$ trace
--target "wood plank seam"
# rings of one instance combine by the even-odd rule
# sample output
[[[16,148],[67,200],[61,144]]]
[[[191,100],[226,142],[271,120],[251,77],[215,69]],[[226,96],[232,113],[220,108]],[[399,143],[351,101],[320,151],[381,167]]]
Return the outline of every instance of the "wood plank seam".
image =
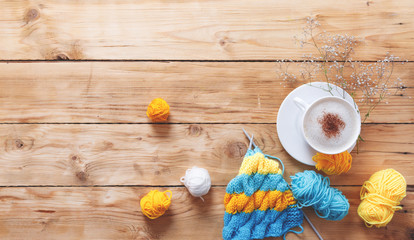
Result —
[[[240,124],[267,125],[271,125],[276,123],[262,122],[257,122],[253,123],[247,122],[211,122],[213,123],[205,122],[197,122],[175,123],[177,122],[171,123],[154,123],[132,122],[96,122],[98,123],[90,122],[39,122],[23,123],[15,122],[17,123],[9,122],[0,122],[0,125],[32,125],[30,124],[39,125],[177,125],[196,124],[219,125],[236,125]],[[414,124],[414,123],[369,123],[374,125],[377,124]]]
[[[83,59],[79,60],[75,59],[69,60],[62,60],[52,59],[26,60],[22,59],[16,60],[8,60],[0,59],[0,63],[18,63],[55,62],[60,62],[58,63],[67,62],[162,62],[191,62],[198,63],[196,62],[205,63],[276,63],[286,59],[280,59],[268,60],[264,59],[246,60],[208,60],[186,59],[181,59],[183,60],[177,59]],[[345,62],[340,60],[335,61],[329,60],[325,61],[319,60],[312,60],[316,63],[326,62],[330,63],[339,62]],[[414,60],[397,60],[393,63],[413,63]],[[294,63],[300,63],[309,62],[306,60],[302,60],[288,60]],[[358,62],[365,63],[374,63],[378,61],[374,60],[362,60]]]

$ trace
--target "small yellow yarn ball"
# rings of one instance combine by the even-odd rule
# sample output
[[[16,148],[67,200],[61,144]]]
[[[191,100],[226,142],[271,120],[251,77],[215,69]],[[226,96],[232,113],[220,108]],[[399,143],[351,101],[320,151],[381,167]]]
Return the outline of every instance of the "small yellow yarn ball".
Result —
[[[146,216],[151,219],[155,219],[163,215],[168,209],[171,203],[172,193],[170,190],[164,191],[166,192],[161,192],[157,190],[151,190],[148,194],[143,197],[140,202],[141,210],[145,216]],[[167,193],[171,194],[168,197]]]
[[[406,181],[400,173],[393,169],[387,169],[374,173],[370,178],[370,179],[363,184],[360,194],[361,202],[357,210],[359,215],[364,221],[366,226],[369,227],[375,226],[379,228],[387,225],[391,220],[395,211],[403,208],[399,205],[401,200],[406,196],[406,188],[407,186]]]
[[[347,151],[341,153],[332,155],[325,154],[321,153],[317,153],[316,155],[312,157],[312,160],[317,163],[316,164],[315,166],[317,170],[320,170],[324,172],[329,175],[334,175],[332,174],[340,175],[341,173],[345,173],[349,171],[351,167],[352,161],[352,155]]]
[[[161,98],[157,98],[153,100],[152,101],[149,105],[146,113],[149,118],[154,122],[162,122],[167,121],[170,111],[169,112],[170,108],[169,106],[165,100]]]

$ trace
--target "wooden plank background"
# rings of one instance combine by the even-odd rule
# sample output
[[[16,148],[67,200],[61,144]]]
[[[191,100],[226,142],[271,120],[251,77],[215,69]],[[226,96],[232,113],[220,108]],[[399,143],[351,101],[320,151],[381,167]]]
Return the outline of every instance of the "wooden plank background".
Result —
[[[278,109],[283,100],[300,82],[294,86],[286,86],[277,72],[277,64],[270,62],[225,62],[203,63],[197,62],[53,62],[16,63],[0,63],[0,81],[2,82],[0,108],[0,121],[11,123],[144,123],[150,122],[145,113],[149,102],[154,98],[162,96],[170,104],[172,111],[169,123],[275,123]],[[405,80],[407,89],[403,95],[390,96],[388,104],[379,105],[367,122],[378,123],[414,123],[414,117],[414,78],[414,63],[410,62],[405,64],[396,64],[394,74]],[[291,73],[297,73],[301,70],[300,63],[289,65]],[[360,105],[362,114],[367,110],[366,105]],[[361,92],[357,92],[357,102],[361,97]],[[394,114],[397,108],[399,114]]]
[[[281,157],[286,169],[285,178],[297,172],[313,168],[297,162],[284,151],[278,139],[275,124],[168,124],[158,125],[140,124],[136,125],[100,124],[95,125],[85,124],[62,125],[58,124],[9,124],[0,126],[0,142],[4,143],[4,147],[0,149],[0,177],[0,186],[41,185],[181,185],[179,179],[184,175],[186,170],[194,165],[208,169],[211,175],[213,185],[226,185],[237,173],[249,143],[243,134],[242,127],[254,134],[258,145],[268,154]],[[332,185],[361,185],[375,171],[391,167],[396,169],[406,176],[407,184],[414,184],[414,167],[412,161],[414,138],[413,132],[414,128],[413,124],[373,124],[362,127],[362,135],[366,141],[360,144],[360,154],[353,153],[354,157],[353,166],[349,173],[342,176],[331,177]]]
[[[139,203],[138,199],[147,193],[148,187],[110,187],[100,188],[80,187],[74,188],[56,187],[28,187],[26,188],[4,188],[0,190],[0,198],[2,202],[0,206],[0,230],[2,239],[8,238],[17,239],[25,238],[36,239],[163,239],[220,239],[224,212],[222,200],[225,191],[225,187],[214,187],[205,198],[205,203],[200,199],[193,198],[184,188],[173,188],[173,203],[164,217],[152,221],[143,216],[139,209]],[[404,201],[406,210],[396,212],[393,220],[386,228],[378,229],[367,229],[355,211],[359,202],[359,187],[340,187],[339,189],[347,196],[351,204],[349,215],[340,222],[327,221],[317,217],[310,209],[306,211],[315,225],[319,228],[325,239],[338,239],[342,236],[346,239],[409,239],[412,235],[412,221],[414,213],[414,195],[411,190]],[[299,235],[289,233],[286,239],[317,239],[309,225],[304,223],[305,232]],[[157,188],[163,191],[167,188]]]
[[[160,59],[253,60],[290,58],[295,59],[301,58],[304,53],[309,53],[310,49],[299,50],[293,41],[293,37],[301,33],[307,17],[316,17],[328,32],[354,35],[363,41],[356,57],[361,60],[377,60],[389,51],[405,59],[414,60],[414,52],[406,50],[414,48],[413,37],[414,2],[409,0],[397,1],[380,0],[374,1],[351,0],[339,2],[335,0],[318,1],[302,0],[283,1],[271,0],[257,2],[247,0],[203,1],[162,1],[158,0],[136,1],[125,0],[57,1],[32,0],[28,1],[1,1],[0,6],[2,13],[0,17],[0,45],[6,46],[0,55],[0,59]]]
[[[339,222],[326,221],[317,217],[309,208],[305,210],[325,239],[414,239],[414,167],[413,163],[414,127],[414,27],[414,2],[409,0],[347,1],[286,1],[266,0],[262,1],[234,0],[212,1],[203,0],[155,1],[110,0],[96,1],[0,0],[0,239],[220,239],[224,213],[223,198],[226,185],[237,173],[248,144],[240,129],[254,133],[257,144],[268,154],[281,157],[286,167],[285,178],[311,167],[299,163],[289,156],[280,145],[275,123],[279,106],[288,93],[303,82],[286,86],[277,72],[276,59],[302,60],[303,54],[315,53],[313,49],[296,46],[292,37],[300,35],[308,17],[313,17],[323,25],[317,34],[325,30],[334,33],[355,35],[360,42],[354,58],[364,62],[377,61],[389,52],[409,62],[395,65],[394,75],[405,80],[406,93],[389,97],[389,104],[379,105],[362,129],[363,142],[359,145],[359,153],[353,152],[353,168],[345,175],[330,177],[331,183],[344,192],[351,204],[349,215]],[[374,171],[392,167],[404,175],[408,183],[407,196],[402,202],[403,210],[396,212],[393,221],[384,229],[367,229],[357,215],[360,186]],[[173,203],[164,217],[150,221],[140,213],[139,199],[152,189],[173,189]],[[179,181],[186,169],[195,165],[209,169],[213,185],[204,201],[191,197]],[[168,124],[151,124],[145,114],[147,105],[155,97],[164,97],[171,106],[171,116]],[[305,222],[303,235],[288,234],[288,239],[317,239],[309,225]],[[290,64],[290,72],[299,73],[301,62]],[[364,114],[367,106],[359,105]]]

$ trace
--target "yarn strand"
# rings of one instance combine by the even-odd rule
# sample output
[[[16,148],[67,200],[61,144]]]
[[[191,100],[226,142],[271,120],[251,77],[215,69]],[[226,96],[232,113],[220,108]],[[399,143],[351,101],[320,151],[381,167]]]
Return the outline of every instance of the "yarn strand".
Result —
[[[286,236],[289,232],[290,233],[300,234],[304,232],[304,228],[300,225],[298,227],[302,230],[298,231],[290,229],[283,235],[283,240],[286,240]]]
[[[319,240],[323,240],[322,236],[320,234],[317,230],[316,228],[312,223],[305,212],[303,212],[303,214],[305,218],[313,230],[316,234],[318,236]]]
[[[278,160],[282,167],[282,176],[284,174],[284,170],[285,168],[283,162],[280,158],[276,157],[266,154],[264,154],[265,156],[266,157]]]

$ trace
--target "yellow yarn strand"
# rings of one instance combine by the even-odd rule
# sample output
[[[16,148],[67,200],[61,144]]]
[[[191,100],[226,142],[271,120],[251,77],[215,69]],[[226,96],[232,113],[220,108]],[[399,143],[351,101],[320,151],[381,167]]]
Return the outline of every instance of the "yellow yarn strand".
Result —
[[[170,108],[166,101],[161,98],[157,98],[153,100],[152,101],[149,105],[146,113],[149,118],[154,122],[160,122],[167,121],[169,114],[169,110]]]
[[[148,194],[143,197],[140,202],[141,210],[145,216],[146,216],[151,219],[155,219],[163,215],[165,212],[169,207],[171,203],[172,193],[170,190],[164,191],[166,192],[161,192],[157,190],[151,190]],[[170,193],[169,197],[166,193]]]
[[[365,182],[361,189],[360,196],[362,201],[357,210],[360,217],[364,220],[367,227],[375,226],[379,228],[387,225],[391,220],[395,211],[403,208],[399,205],[401,200],[406,196],[406,180],[400,173],[393,169],[387,169],[374,173],[369,180]]]
[[[330,155],[321,153],[317,153],[314,157],[313,155],[312,159],[315,163],[316,161],[316,169],[324,172],[329,175],[334,175],[332,174],[338,175],[348,172],[351,167],[352,161],[352,155],[347,151],[338,154]]]

